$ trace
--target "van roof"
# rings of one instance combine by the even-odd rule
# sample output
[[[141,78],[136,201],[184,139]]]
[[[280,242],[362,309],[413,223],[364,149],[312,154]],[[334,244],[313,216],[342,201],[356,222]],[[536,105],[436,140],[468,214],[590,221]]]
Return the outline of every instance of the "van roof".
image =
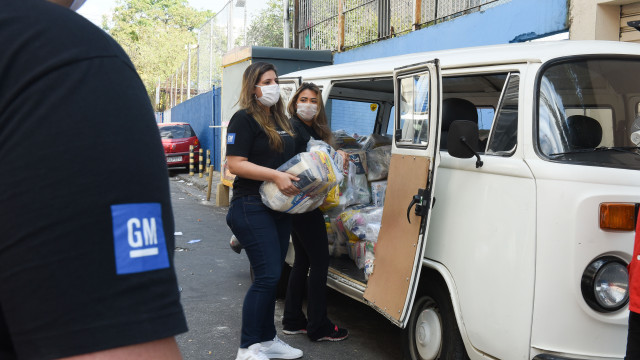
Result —
[[[576,55],[595,54],[621,54],[640,55],[640,44],[611,41],[588,41],[566,40],[564,41],[547,41],[474,47],[425,52],[400,55],[319,67],[286,74],[280,77],[303,77],[305,81],[324,78],[360,77],[368,75],[388,75],[393,69],[438,58],[442,69],[499,64],[504,64],[534,62],[541,63],[557,58]]]

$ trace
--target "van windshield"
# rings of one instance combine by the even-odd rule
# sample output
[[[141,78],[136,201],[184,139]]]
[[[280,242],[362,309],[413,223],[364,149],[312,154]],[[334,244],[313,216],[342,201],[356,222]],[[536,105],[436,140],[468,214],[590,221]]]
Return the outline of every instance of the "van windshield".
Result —
[[[539,80],[538,104],[537,143],[540,155],[552,160],[586,165],[634,169],[640,169],[640,84],[637,80],[637,75],[640,71],[640,59],[574,59],[556,63],[545,68]]]

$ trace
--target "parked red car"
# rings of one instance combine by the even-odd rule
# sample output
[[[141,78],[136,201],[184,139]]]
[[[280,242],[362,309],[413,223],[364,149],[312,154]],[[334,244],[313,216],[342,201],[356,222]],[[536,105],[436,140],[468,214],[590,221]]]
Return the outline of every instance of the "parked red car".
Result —
[[[189,151],[190,145],[194,145],[194,165],[197,170],[199,161],[198,151],[200,148],[200,143],[194,131],[188,123],[159,123],[158,125],[162,142],[166,156],[168,167],[189,167]]]

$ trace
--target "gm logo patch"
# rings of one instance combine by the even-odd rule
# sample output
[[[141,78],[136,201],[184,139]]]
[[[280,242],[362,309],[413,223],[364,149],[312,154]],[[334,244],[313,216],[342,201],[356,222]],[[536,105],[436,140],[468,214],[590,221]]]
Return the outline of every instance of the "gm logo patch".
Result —
[[[236,135],[235,133],[231,133],[227,134],[227,144],[234,144]]]
[[[169,267],[169,262],[162,220],[160,203],[138,203],[136,204],[123,204],[111,206],[114,240],[114,245],[117,275],[150,271]]]

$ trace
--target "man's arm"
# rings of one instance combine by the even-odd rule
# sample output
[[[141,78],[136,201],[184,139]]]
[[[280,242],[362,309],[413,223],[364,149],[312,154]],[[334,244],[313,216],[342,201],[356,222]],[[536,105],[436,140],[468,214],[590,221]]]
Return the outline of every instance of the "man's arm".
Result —
[[[163,339],[145,343],[127,346],[76,356],[64,358],[59,360],[182,360],[175,338],[170,337]]]

